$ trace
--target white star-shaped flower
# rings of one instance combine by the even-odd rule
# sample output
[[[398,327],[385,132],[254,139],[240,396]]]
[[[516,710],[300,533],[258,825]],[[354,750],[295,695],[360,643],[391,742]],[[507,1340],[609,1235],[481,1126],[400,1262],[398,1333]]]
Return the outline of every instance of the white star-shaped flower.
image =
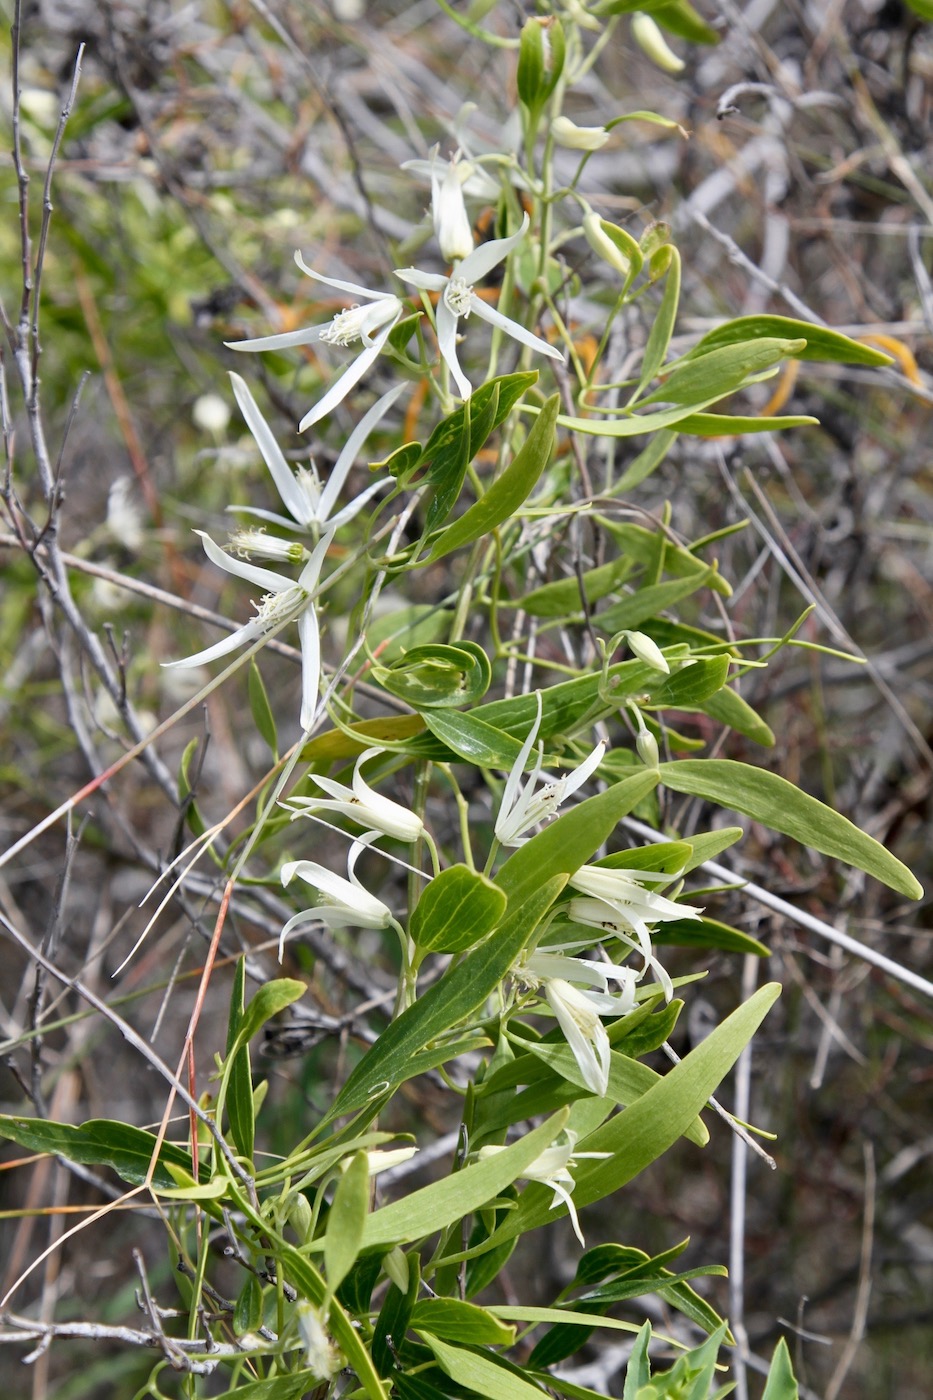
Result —
[[[546,782],[539,791],[535,791],[543,763],[543,754],[540,746],[534,768],[523,786],[523,775],[541,723],[542,707],[540,692],[536,692],[537,715],[508,777],[494,828],[496,838],[503,846],[517,846],[523,844],[527,832],[554,814],[563,801],[579,788],[597,769],[607,748],[604,742],[598,743],[588,757],[570,773],[561,778]]]
[[[516,976],[526,985],[543,991],[578,1065],[586,1086],[599,1098],[607,1094],[610,1064],[610,1047],[607,1033],[600,1018],[604,1015],[621,1016],[631,1011],[635,1003],[636,974],[630,969],[605,962],[569,957],[557,952],[542,951],[530,954]],[[609,994],[608,987],[611,980],[622,988],[618,994]]]
[[[329,811],[344,815],[379,834],[384,834],[406,842],[418,841],[423,831],[423,823],[417,814],[377,792],[366,783],[361,774],[362,766],[371,758],[385,751],[377,747],[366,750],[355,763],[351,787],[319,774],[312,775],[313,780],[331,796],[327,798],[292,798],[280,804],[292,813],[292,819],[320,811]]]
[[[422,290],[437,292],[436,326],[439,350],[452,375],[463,399],[470,397],[472,387],[458,361],[456,345],[459,320],[473,314],[525,345],[554,359],[564,360],[561,352],[485,302],[474,290],[474,284],[482,279],[523,241],[530,224],[526,214],[520,229],[513,236],[483,243],[461,261],[455,261],[449,276],[424,272],[412,267],[396,269],[396,274],[401,280]]]
[[[298,251],[295,260],[300,269],[314,280],[360,300],[335,315],[332,320],[322,325],[236,342],[228,342],[228,348],[240,351],[275,350],[319,343],[348,347],[359,343],[363,346],[356,357],[313,408],[299,422],[299,431],[303,431],[332,411],[368,371],[383,349],[393,328],[402,316],[404,303],[393,294],[374,291],[350,282],[326,277],[309,268]]]
[[[561,1135],[562,1141],[558,1139],[529,1164],[521,1174],[524,1179],[540,1182],[553,1189],[554,1193],[551,1209],[555,1207],[558,1201],[562,1201],[567,1207],[574,1231],[581,1245],[585,1248],[585,1241],[571,1194],[576,1184],[571,1172],[577,1161],[584,1159],[605,1159],[612,1155],[607,1152],[574,1152],[578,1134],[566,1128]],[[477,1156],[481,1161],[506,1150],[505,1145],[488,1145],[479,1149]]]
[[[326,551],[332,540],[332,531],[326,532],[310,554],[297,580],[258,566],[224,551],[204,532],[196,531],[210,560],[226,571],[252,582],[264,590],[264,595],[257,605],[255,617],[220,641],[186,658],[162,664],[167,668],[193,668],[222,657],[265,635],[277,632],[291,621],[297,622],[302,656],[302,690],[300,724],[306,731],[312,724],[318,707],[320,678],[320,635],[313,601]]]
[[[356,860],[369,843],[365,838],[353,843],[348,858],[348,878],[343,878],[313,860],[299,860],[286,863],[279,872],[282,883],[287,886],[296,876],[318,891],[322,901],[313,907],[292,916],[283,927],[280,937],[279,951],[280,961],[285,941],[292,930],[303,923],[321,921],[332,929],[349,927],[379,929],[387,928],[395,922],[391,911],[386,904],[364,888],[355,874]]]
[[[232,387],[239,406],[272,476],[274,483],[291,518],[261,509],[237,507],[231,508],[294,530],[295,523],[306,529],[316,531],[327,526],[335,530],[352,519],[380,489],[389,483],[387,478],[371,484],[339,511],[334,511],[337,500],[360,450],[369,434],[396,400],[406,385],[400,384],[381,397],[367,412],[348,438],[326,483],[322,486],[314,467],[292,470],[244,380],[237,374],[231,373]]]

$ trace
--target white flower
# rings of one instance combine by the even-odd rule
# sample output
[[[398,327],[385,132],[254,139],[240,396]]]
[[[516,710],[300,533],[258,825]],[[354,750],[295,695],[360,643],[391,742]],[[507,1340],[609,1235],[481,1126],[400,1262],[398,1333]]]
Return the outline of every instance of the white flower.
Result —
[[[328,1381],[343,1368],[345,1361],[339,1349],[327,1332],[319,1310],[313,1303],[303,1298],[297,1305],[298,1328],[305,1351],[305,1365],[314,1377],[321,1381]]]
[[[644,964],[638,981],[650,965],[668,1000],[674,995],[670,976],[653,954],[649,925],[681,919],[699,919],[702,909],[675,902],[644,888],[644,883],[664,883],[670,876],[652,872],[584,865],[569,879],[569,884],[584,896],[571,899],[566,912],[572,921],[608,932],[642,954]]]
[[[385,751],[379,748],[370,748],[360,755],[354,767],[352,788],[322,775],[312,775],[314,781],[329,794],[329,798],[292,798],[279,804],[292,812],[292,819],[319,811],[329,811],[345,815],[361,825],[406,842],[418,841],[423,831],[423,822],[415,813],[372,789],[362,777],[361,768],[371,758]]]
[[[458,152],[450,162],[441,162],[434,151],[431,157],[432,216],[435,234],[444,260],[453,263],[467,258],[474,248],[474,237],[465,204]],[[468,161],[463,172],[465,178],[471,171]]]
[[[532,953],[518,974],[520,980],[533,987],[542,987],[581,1072],[585,1085],[600,1098],[607,1094],[610,1063],[610,1047],[607,1033],[600,1017],[607,1014],[617,1016],[627,1014],[634,1006],[637,975],[630,969],[607,963],[569,957],[545,951]],[[609,994],[608,985],[612,980],[623,988],[618,995]],[[573,983],[583,983],[586,989],[579,988]]]
[[[187,658],[162,664],[168,668],[193,668],[226,655],[266,634],[279,630],[290,621],[297,621],[302,655],[302,692],[300,718],[301,727],[306,730],[312,725],[318,704],[320,679],[320,638],[313,600],[325,554],[332,538],[332,531],[323,536],[309,557],[297,581],[237,558],[223,550],[203,532],[197,530],[210,561],[227,571],[256,584],[265,590],[254,618],[222,640]]]
[[[290,918],[282,929],[279,949],[280,957],[287,935],[301,923],[320,920],[332,929],[348,927],[383,929],[393,923],[393,916],[389,907],[365,889],[355,875],[356,860],[367,843],[361,840],[352,845],[348,860],[348,879],[339,876],[318,863],[310,860],[299,860],[283,864],[280,877],[285,886],[296,876],[315,888],[323,898],[323,902]]]
[[[327,525],[335,530],[353,518],[376,492],[388,484],[387,480],[378,481],[367,487],[340,511],[332,514],[338,496],[366,438],[405,388],[404,384],[397,385],[374,404],[349,436],[325,485],[322,487],[315,470],[302,467],[292,470],[244,380],[237,374],[231,373],[232,387],[239,406],[272,476],[275,486],[292,519],[261,509],[234,508],[291,529],[297,523],[305,529],[319,529]]]
[[[551,132],[557,144],[566,148],[592,152],[600,149],[609,139],[609,134],[603,126],[580,126],[561,114],[551,122]]]
[[[565,1129],[561,1136],[565,1141],[558,1139],[529,1164],[521,1174],[524,1179],[540,1182],[555,1190],[551,1210],[562,1200],[567,1207],[574,1231],[581,1245],[585,1248],[585,1242],[571,1194],[576,1184],[570,1170],[579,1159],[605,1159],[612,1155],[607,1152],[584,1152],[573,1154],[578,1135],[572,1129]],[[481,1161],[506,1150],[505,1145],[488,1145],[479,1149],[477,1156]]]
[[[299,431],[303,431],[326,415],[343,400],[369,369],[384,347],[391,331],[402,315],[404,303],[393,294],[373,291],[352,283],[322,276],[306,265],[299,251],[295,253],[295,261],[302,271],[314,280],[343,292],[352,297],[365,299],[365,304],[355,303],[323,325],[231,343],[227,347],[240,351],[272,350],[321,343],[345,347],[361,342],[362,348],[355,359],[299,424]]]
[[[467,319],[472,313],[527,346],[555,359],[564,360],[561,352],[490,306],[475,293],[473,284],[484,277],[522,242],[530,224],[526,214],[520,229],[510,237],[487,242],[474,249],[462,262],[454,263],[449,276],[423,272],[412,267],[396,269],[396,275],[406,282],[422,290],[437,292],[436,328],[440,353],[452,374],[462,398],[469,398],[472,386],[459,365],[456,346],[458,324],[461,317]]]
[[[562,778],[547,782],[536,795],[535,787],[540,774],[543,760],[541,746],[532,772],[522,788],[522,777],[541,723],[542,707],[540,692],[536,692],[537,716],[508,777],[494,828],[497,841],[506,846],[522,845],[526,831],[553,815],[564,800],[580,787],[597,769],[605,752],[606,744],[599,742],[588,757],[570,773]]]

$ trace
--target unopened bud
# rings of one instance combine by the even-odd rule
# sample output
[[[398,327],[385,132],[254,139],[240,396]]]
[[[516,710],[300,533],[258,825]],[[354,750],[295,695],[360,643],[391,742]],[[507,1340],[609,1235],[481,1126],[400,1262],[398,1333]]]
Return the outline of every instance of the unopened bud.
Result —
[[[659,750],[657,742],[654,736],[647,728],[643,728],[636,737],[636,750],[643,763],[650,768],[657,768],[659,764]]]
[[[557,144],[563,147],[584,151],[596,151],[606,144],[609,138],[609,134],[604,127],[586,127],[578,125],[565,116],[561,115],[554,119],[551,125],[551,132]]]
[[[638,243],[631,234],[597,215],[590,209],[583,219],[584,234],[591,248],[625,279],[636,276],[641,269],[644,259]]]
[[[625,636],[630,649],[637,658],[650,667],[665,674],[670,674],[670,667],[662,652],[652,638],[639,631],[626,631]]]
[[[631,29],[633,37],[641,49],[652,62],[663,71],[673,74],[679,73],[685,66],[684,62],[669,46],[662,31],[652,16],[639,10],[632,16]]]
[[[552,93],[562,72],[565,58],[565,43],[561,23],[553,17],[529,19],[523,27],[520,39],[518,65],[516,79],[519,98],[529,109],[539,110]]]

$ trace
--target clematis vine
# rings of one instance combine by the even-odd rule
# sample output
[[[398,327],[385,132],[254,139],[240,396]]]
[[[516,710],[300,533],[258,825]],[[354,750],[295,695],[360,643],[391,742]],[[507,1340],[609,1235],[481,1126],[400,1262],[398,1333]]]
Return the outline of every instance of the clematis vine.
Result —
[[[527,833],[535,826],[554,815],[563,801],[579,788],[598,768],[606,749],[605,742],[598,743],[587,758],[570,773],[561,778],[546,782],[539,791],[535,791],[544,761],[541,745],[533,770],[523,785],[523,775],[543,717],[540,692],[536,692],[537,715],[508,777],[494,828],[497,841],[503,846],[517,846],[523,844]]]
[[[227,347],[239,351],[275,350],[322,343],[343,348],[361,344],[361,350],[313,408],[301,420],[298,431],[303,431],[327,415],[342,401],[369,370],[385,347],[390,333],[401,317],[405,304],[394,294],[374,291],[353,283],[326,277],[316,272],[305,263],[300,252],[295,252],[295,260],[300,269],[312,279],[360,300],[335,315],[331,321],[322,325],[229,343]]]
[[[513,236],[483,243],[461,260],[454,260],[450,276],[424,272],[412,267],[396,269],[396,275],[403,281],[421,290],[437,292],[436,327],[440,353],[464,400],[472,394],[472,386],[459,364],[456,347],[459,321],[474,313],[480,318],[526,346],[553,359],[564,360],[561,352],[488,304],[476,293],[473,286],[509,255],[524,239],[530,224],[526,214],[520,228]],[[441,222],[436,214],[435,223]]]
[[[280,961],[286,939],[295,928],[307,922],[321,921],[332,929],[349,927],[379,929],[395,926],[395,920],[388,906],[364,888],[355,873],[355,864],[369,842],[362,839],[352,844],[348,859],[348,878],[341,877],[317,862],[305,859],[289,862],[283,865],[280,874],[283,885],[289,885],[296,876],[319,892],[320,900],[315,906],[294,915],[285,923],[280,936],[279,953]]]
[[[623,1016],[634,1008],[637,977],[633,970],[606,962],[569,957],[560,952],[540,951],[529,955],[517,974],[518,980],[533,991],[542,989],[575,1058],[585,1085],[595,1095],[605,1098],[608,1088],[611,1052],[607,1033],[601,1019],[602,1015]],[[609,982],[614,982],[622,988],[618,994],[608,993]]]
[[[197,530],[208,558],[219,567],[264,589],[264,595],[256,607],[255,617],[220,641],[184,659],[162,663],[168,669],[191,669],[220,658],[264,636],[271,636],[293,621],[298,625],[302,661],[301,728],[306,731],[312,726],[318,707],[320,683],[320,637],[314,602],[324,558],[333,537],[333,530],[324,533],[311,553],[302,551],[308,558],[297,580],[259,566],[223,550],[204,532]],[[233,548],[242,552],[251,548],[261,553],[265,536],[253,531],[253,538],[246,540],[234,538]]]
[[[334,530],[353,519],[372,497],[391,482],[386,478],[368,486],[339,511],[334,509],[349,473],[367,437],[397,399],[406,385],[400,384],[381,397],[366,413],[348,438],[327,481],[323,487],[314,467],[291,468],[244,380],[238,374],[230,373],[233,391],[244,418],[259,448],[290,518],[263,509],[236,507],[231,509],[292,529],[297,525],[316,533],[327,526]]]
[[[585,1240],[581,1230],[575,1205],[571,1196],[576,1184],[570,1169],[575,1167],[577,1162],[584,1159],[606,1159],[613,1154],[606,1152],[574,1152],[578,1134],[566,1128],[557,1139],[525,1168],[521,1175],[524,1179],[539,1182],[551,1188],[554,1192],[551,1209],[555,1208],[559,1200],[566,1205],[574,1232],[581,1245],[585,1248]],[[505,1145],[488,1145],[479,1149],[477,1156],[479,1160],[487,1159],[505,1150]]]

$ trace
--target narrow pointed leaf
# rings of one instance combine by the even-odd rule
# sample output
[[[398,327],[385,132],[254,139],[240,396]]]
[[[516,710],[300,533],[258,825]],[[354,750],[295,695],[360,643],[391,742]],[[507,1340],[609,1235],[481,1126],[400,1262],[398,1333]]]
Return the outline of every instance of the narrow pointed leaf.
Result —
[[[370,1184],[367,1155],[364,1150],[354,1154],[338,1182],[328,1217],[324,1245],[324,1262],[329,1290],[335,1292],[352,1267],[360,1251],[369,1206]]]

